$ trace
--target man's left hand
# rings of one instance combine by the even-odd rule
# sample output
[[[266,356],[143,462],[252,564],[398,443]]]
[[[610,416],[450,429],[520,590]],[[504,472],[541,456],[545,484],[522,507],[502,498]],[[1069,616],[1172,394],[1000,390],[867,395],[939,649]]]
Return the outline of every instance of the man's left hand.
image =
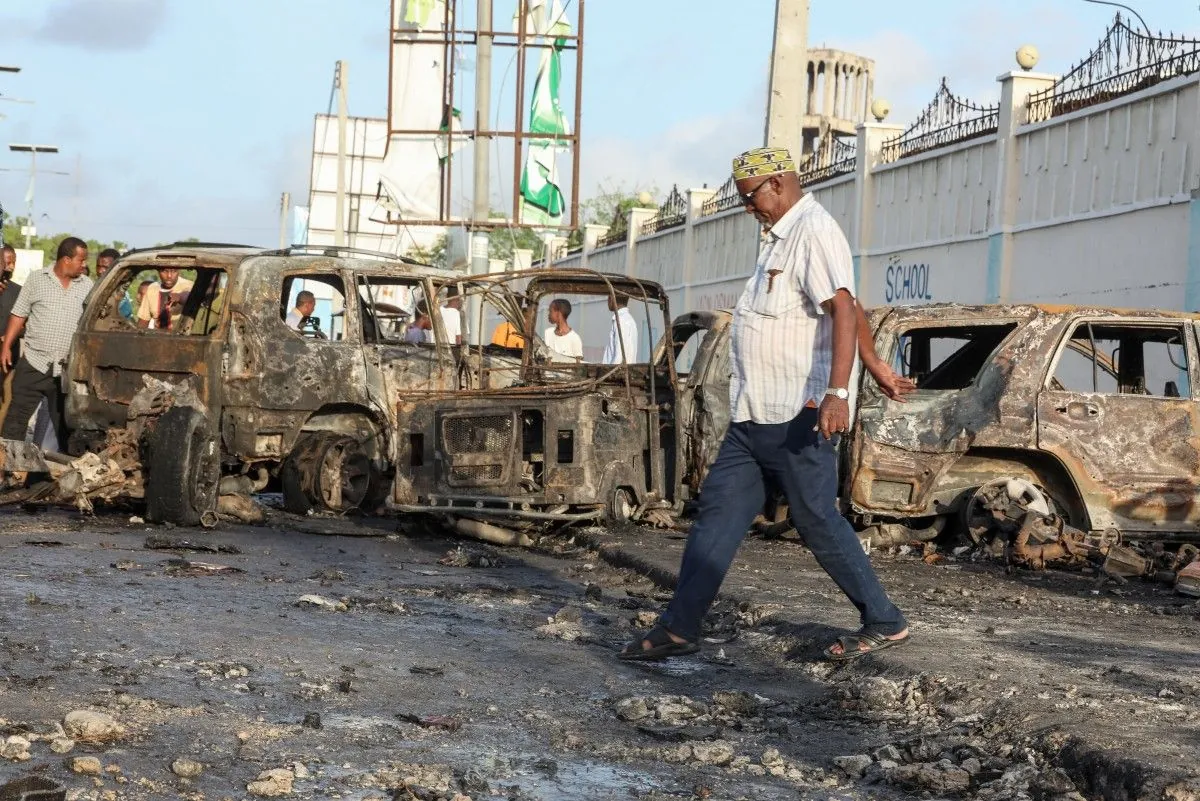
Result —
[[[827,440],[834,434],[848,433],[850,423],[849,402],[832,395],[826,395],[820,405],[818,414],[819,418],[818,429]]]

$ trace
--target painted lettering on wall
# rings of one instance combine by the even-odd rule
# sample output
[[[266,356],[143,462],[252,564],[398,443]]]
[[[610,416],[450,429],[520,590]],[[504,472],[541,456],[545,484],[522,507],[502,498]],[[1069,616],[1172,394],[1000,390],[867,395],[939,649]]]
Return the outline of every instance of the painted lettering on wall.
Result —
[[[932,301],[933,297],[930,287],[931,281],[931,267],[928,263],[910,264],[901,264],[898,257],[892,257],[886,267],[884,296],[887,303],[901,303],[913,301]]]
[[[698,296],[694,304],[695,309],[701,311],[711,311],[725,309],[732,310],[736,304],[739,297],[737,293],[721,292],[715,292],[713,293],[706,293]]]

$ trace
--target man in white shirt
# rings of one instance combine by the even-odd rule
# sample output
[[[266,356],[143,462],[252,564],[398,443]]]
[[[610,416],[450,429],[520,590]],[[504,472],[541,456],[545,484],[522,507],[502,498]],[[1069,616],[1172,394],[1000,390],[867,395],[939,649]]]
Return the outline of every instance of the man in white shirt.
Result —
[[[439,308],[439,311],[448,342],[459,346],[463,343],[462,306],[462,298],[456,286],[450,286],[447,292],[447,302]]]
[[[303,290],[297,294],[295,308],[289,312],[286,318],[286,323],[287,327],[293,330],[299,331],[304,320],[313,314],[316,305],[315,300],[315,296],[311,291]]]
[[[613,322],[603,358],[603,364],[610,365],[623,363],[636,363],[638,359],[638,329],[637,324],[627,307],[629,297],[619,294],[609,296],[608,303],[609,309],[613,314]]]
[[[577,363],[583,361],[583,349],[581,337],[567,323],[572,308],[570,302],[565,299],[560,298],[552,301],[549,307],[548,316],[551,327],[545,330],[543,340],[550,351],[554,361],[572,361]]]
[[[840,662],[900,644],[908,638],[908,623],[884,591],[853,529],[838,509],[838,436],[850,429],[860,346],[867,366],[885,393],[896,398],[910,389],[876,358],[871,331],[855,298],[851,249],[837,222],[809,195],[804,194],[790,154],[783,148],[756,148],[734,159],[733,174],[743,205],[767,230],[767,239],[734,312],[732,327],[731,424],[699,495],[697,515],[687,541],[675,593],[659,625],[621,651],[622,659],[653,660],[697,651],[702,620],[712,604],[743,537],[767,500],[766,479],[784,489],[792,519],[816,560],[859,611],[861,628],[824,649],[827,660]]]

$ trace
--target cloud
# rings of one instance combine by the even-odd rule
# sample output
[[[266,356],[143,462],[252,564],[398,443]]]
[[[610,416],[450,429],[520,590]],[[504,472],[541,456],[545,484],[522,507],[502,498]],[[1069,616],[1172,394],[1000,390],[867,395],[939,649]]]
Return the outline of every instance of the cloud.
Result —
[[[53,0],[41,22],[31,26],[30,35],[42,41],[94,51],[136,51],[146,47],[163,26],[166,19],[167,0]]]

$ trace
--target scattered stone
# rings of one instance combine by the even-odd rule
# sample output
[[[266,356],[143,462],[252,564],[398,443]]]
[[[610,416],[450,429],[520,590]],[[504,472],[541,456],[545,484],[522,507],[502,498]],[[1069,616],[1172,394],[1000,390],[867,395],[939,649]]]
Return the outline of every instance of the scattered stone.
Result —
[[[1038,776],[1030,785],[1030,792],[1035,801],[1052,801],[1060,796],[1076,792],[1075,784],[1067,774],[1062,769],[1053,769]]]
[[[190,540],[186,538],[181,538],[155,534],[148,537],[142,546],[146,549],[157,550],[203,552],[208,553],[241,554],[240,549],[233,545],[217,544],[199,540]]]
[[[247,785],[247,791],[252,795],[263,797],[277,797],[290,794],[293,788],[294,774],[288,769],[272,769],[261,772],[255,781],[251,782]]]
[[[584,630],[579,623],[569,622],[550,622],[536,628],[535,632],[540,639],[560,639],[566,642],[573,642],[583,636]]]
[[[462,719],[449,715],[437,715],[421,716],[410,713],[398,713],[396,717],[407,722],[415,724],[423,728],[444,730],[450,732],[458,731],[462,726]]]
[[[75,746],[75,742],[67,737],[56,737],[51,740],[50,748],[54,753],[63,754],[70,752]]]
[[[344,602],[336,601],[314,594],[305,594],[298,598],[294,605],[299,606],[311,606],[332,611],[341,612],[347,611],[348,607]]]
[[[105,713],[88,710],[75,710],[66,715],[63,725],[64,731],[67,736],[79,741],[92,742],[102,742],[116,739],[125,733],[125,729],[111,716]]]
[[[178,777],[191,779],[199,776],[203,772],[204,766],[200,763],[191,759],[181,758],[177,758],[171,764],[171,771]]]
[[[651,712],[645,698],[636,697],[622,699],[616,703],[614,710],[619,719],[629,722],[633,722],[642,720],[650,716]]]
[[[779,751],[774,748],[768,748],[763,753],[760,759],[761,765],[766,768],[770,768],[784,765],[785,761]]]
[[[905,760],[899,748],[894,745],[886,745],[872,752],[873,758],[878,761],[889,760],[898,764]]]
[[[648,611],[639,611],[633,619],[633,624],[640,629],[646,629],[652,627],[657,623],[659,616],[658,612]]]
[[[306,713],[302,722],[302,727],[318,730],[322,729],[322,722],[320,714],[316,712],[310,712]]]
[[[973,757],[965,759],[961,764],[961,767],[971,776],[973,777],[979,774],[982,770],[982,764],[980,760]]]
[[[890,781],[910,789],[926,790],[936,793],[954,793],[966,791],[970,786],[970,776],[966,771],[947,760],[934,763],[921,763],[899,766],[891,770],[888,775]]]
[[[310,777],[310,772],[304,763],[298,762],[293,762],[288,766],[292,771],[295,778],[303,780]]]
[[[756,717],[761,713],[762,705],[760,701],[752,695],[743,691],[718,691],[712,695],[715,704],[731,714],[746,717]]]
[[[130,559],[123,559],[111,564],[112,567],[118,570],[126,571],[139,569],[142,566],[134,560]]]
[[[603,595],[602,588],[598,585],[592,584],[588,584],[585,589],[584,597],[586,601],[597,602],[603,600]]]
[[[68,767],[72,772],[83,775],[98,776],[102,774],[103,770],[102,764],[98,758],[89,756],[73,757],[68,763]]]
[[[1195,778],[1176,783],[1169,786],[1164,789],[1164,797],[1165,801],[1200,801],[1200,778]]]
[[[873,759],[867,755],[855,755],[853,756],[845,756],[835,757],[832,761],[837,768],[848,777],[852,779],[857,779],[862,778],[866,771],[873,763]]]
[[[553,622],[559,623],[581,624],[583,619],[582,612],[578,609],[573,607],[567,606],[556,612],[553,618]]]
[[[318,581],[324,584],[345,581],[347,577],[342,570],[334,568],[326,568],[317,571],[309,576],[309,579]]]
[[[444,668],[440,666],[412,665],[409,670],[410,673],[416,675],[443,676],[445,672]]]
[[[693,758],[697,761],[716,766],[726,766],[733,760],[735,753],[733,746],[726,741],[718,740],[710,743],[693,743],[691,747]]]
[[[17,735],[13,735],[8,737],[0,747],[0,757],[14,761],[28,761],[31,757],[29,751],[31,743],[27,738]]]

